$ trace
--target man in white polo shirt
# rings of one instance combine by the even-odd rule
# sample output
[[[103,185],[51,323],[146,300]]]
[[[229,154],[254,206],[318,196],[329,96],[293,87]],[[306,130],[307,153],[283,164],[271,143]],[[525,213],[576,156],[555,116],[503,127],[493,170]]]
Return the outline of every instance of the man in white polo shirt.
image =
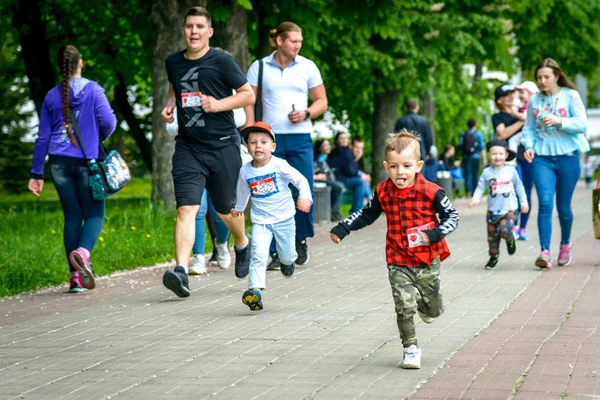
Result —
[[[256,95],[259,84],[259,65],[262,60],[263,67],[261,91],[263,113],[262,120],[271,126],[276,135],[277,147],[274,155],[285,160],[309,181],[312,193],[313,185],[313,148],[311,136],[312,128],[311,118],[318,117],[326,111],[328,105],[325,89],[320,72],[314,62],[298,54],[302,46],[302,29],[293,22],[284,22],[270,32],[271,44],[276,50],[268,56],[253,63],[247,73],[247,79]],[[305,264],[309,258],[306,238],[314,236],[313,212],[311,207],[311,213],[296,212],[295,218],[296,226],[296,250],[298,254],[297,265]],[[271,248],[271,262],[267,269],[277,269],[279,263],[273,242]],[[247,126],[255,122],[254,112],[247,107]],[[297,190],[293,189],[293,197],[298,198]],[[309,95],[312,101],[309,108],[308,103]]]

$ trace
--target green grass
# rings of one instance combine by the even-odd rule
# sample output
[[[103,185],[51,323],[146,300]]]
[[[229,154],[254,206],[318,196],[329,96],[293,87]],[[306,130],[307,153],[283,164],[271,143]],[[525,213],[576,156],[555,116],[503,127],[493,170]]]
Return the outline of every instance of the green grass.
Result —
[[[52,185],[47,182],[41,198],[35,198],[32,194],[0,195],[0,296],[5,296],[68,282],[69,278],[68,265],[62,241],[63,219],[62,209]],[[121,192],[106,200],[106,217],[102,233],[93,252],[92,260],[95,273],[100,276],[123,270],[129,270],[171,260],[174,253],[173,230],[175,218],[175,211],[167,211],[159,207],[154,207],[150,201],[150,179],[136,179],[124,188]],[[206,242],[210,248],[210,239]]]

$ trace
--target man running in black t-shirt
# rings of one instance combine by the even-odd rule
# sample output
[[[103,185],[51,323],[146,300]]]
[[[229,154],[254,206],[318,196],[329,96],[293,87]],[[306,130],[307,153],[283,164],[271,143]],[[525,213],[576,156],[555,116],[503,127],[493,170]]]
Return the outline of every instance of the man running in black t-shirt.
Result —
[[[173,111],[177,106],[178,133],[172,162],[173,168],[172,172],[177,206],[177,218],[175,226],[175,244],[177,265],[173,271],[165,271],[162,283],[180,297],[188,297],[190,293],[187,276],[189,260],[195,237],[195,221],[204,189],[208,190],[216,211],[234,235],[236,256],[235,273],[240,279],[249,273],[250,251],[249,240],[244,231],[244,218],[234,218],[229,214],[236,201],[236,189],[241,163],[238,136],[232,110],[253,104],[255,96],[243,73],[232,57],[226,53],[209,47],[209,39],[213,34],[211,16],[205,8],[193,7],[186,12],[184,19],[183,33],[187,49],[168,56],[166,63],[169,85],[168,103],[161,113],[164,122],[174,122]],[[232,96],[233,88],[237,92]]]

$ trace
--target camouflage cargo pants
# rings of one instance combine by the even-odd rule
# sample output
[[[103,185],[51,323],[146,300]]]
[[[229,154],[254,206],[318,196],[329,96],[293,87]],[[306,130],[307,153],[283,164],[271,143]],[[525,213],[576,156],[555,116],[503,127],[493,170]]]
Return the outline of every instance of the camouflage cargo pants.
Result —
[[[440,278],[440,260],[437,258],[432,261],[430,266],[416,267],[407,267],[388,265],[388,273],[396,310],[399,333],[404,347],[408,347],[413,344],[417,344],[414,319],[415,312],[419,311],[433,318],[440,316],[444,310]]]
[[[515,213],[511,211],[506,214],[497,215],[488,210],[486,215],[486,219],[488,232],[488,237],[487,237],[489,248],[489,253],[490,257],[499,257],[499,246],[501,237],[507,241],[514,240],[512,229],[515,223]]]

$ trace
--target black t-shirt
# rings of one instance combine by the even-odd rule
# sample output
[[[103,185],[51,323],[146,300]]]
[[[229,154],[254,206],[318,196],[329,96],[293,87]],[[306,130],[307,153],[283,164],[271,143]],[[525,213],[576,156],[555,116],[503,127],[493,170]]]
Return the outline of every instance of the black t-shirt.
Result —
[[[510,114],[505,112],[500,112],[492,115],[492,124],[495,131],[496,127],[501,124],[504,124],[505,128],[519,121],[519,120]],[[518,149],[517,156],[520,161],[524,161],[524,155],[523,157],[524,150],[523,146],[519,144]],[[509,137],[504,140],[509,141],[511,137],[520,132],[520,130]]]
[[[217,148],[230,144],[231,140],[235,140],[236,128],[232,111],[216,113],[206,113],[202,110],[199,97],[200,93],[221,99],[232,95],[233,89],[237,89],[244,85],[247,81],[239,66],[231,56],[224,52],[211,48],[204,56],[196,60],[189,60],[184,57],[185,50],[170,55],[165,62],[169,81],[172,85],[175,93],[178,125],[178,138],[191,143],[198,143],[208,147]]]
[[[492,124],[495,131],[496,127],[501,124],[504,124],[505,127],[511,126],[513,124],[519,121],[519,120],[510,114],[505,112],[500,112],[492,115]],[[508,138],[504,139],[508,141]],[[514,133],[518,133],[518,131]]]

